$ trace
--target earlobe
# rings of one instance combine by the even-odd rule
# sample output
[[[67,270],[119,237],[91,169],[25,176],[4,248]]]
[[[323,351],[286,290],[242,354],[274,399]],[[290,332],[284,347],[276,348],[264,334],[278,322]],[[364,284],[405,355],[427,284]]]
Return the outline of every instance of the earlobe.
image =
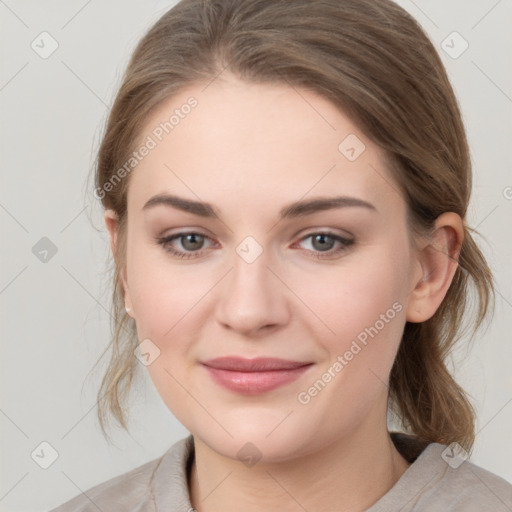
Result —
[[[406,313],[407,321],[415,323],[424,322],[433,316],[442,302],[449,288],[458,267],[458,259],[464,235],[463,222],[459,215],[452,212],[448,212],[439,216],[436,220],[435,226],[431,236],[423,248],[418,250],[417,257],[421,270],[419,280],[417,273],[414,282],[414,287],[411,292]]]

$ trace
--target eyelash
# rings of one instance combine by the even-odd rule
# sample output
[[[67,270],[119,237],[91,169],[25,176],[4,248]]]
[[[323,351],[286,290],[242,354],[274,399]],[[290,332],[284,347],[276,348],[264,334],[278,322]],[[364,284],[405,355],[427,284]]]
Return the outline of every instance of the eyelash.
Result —
[[[157,237],[156,239],[157,243],[163,247],[165,251],[176,257],[183,259],[197,258],[202,256],[206,249],[202,249],[195,251],[179,251],[173,248],[170,244],[173,240],[179,239],[189,235],[197,235],[212,240],[208,236],[198,232],[190,231],[192,232],[181,232],[165,237]],[[311,256],[318,259],[323,259],[324,255],[329,258],[347,250],[348,247],[354,244],[355,240],[342,237],[341,236],[328,231],[320,231],[318,232],[311,233],[298,240],[301,242],[319,235],[326,236],[340,243],[342,245],[337,249],[331,249],[328,251],[315,251],[305,250],[306,252],[311,253]]]

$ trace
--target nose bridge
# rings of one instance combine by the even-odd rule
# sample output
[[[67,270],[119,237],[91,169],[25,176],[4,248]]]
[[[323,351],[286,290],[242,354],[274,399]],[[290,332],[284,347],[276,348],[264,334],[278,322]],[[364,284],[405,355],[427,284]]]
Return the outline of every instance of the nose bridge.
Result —
[[[271,264],[269,251],[264,250],[262,246],[252,237],[247,237],[236,248],[236,252],[233,256],[233,265],[232,270],[228,275],[221,292],[217,309],[217,320],[227,327],[247,334],[258,330],[264,327],[275,326],[285,323],[288,317],[287,299],[282,285],[268,268]]]

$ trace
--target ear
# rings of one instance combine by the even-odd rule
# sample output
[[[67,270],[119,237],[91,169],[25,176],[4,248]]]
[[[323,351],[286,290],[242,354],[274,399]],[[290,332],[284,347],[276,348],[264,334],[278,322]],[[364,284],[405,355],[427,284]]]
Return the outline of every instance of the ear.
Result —
[[[433,316],[442,302],[449,288],[458,266],[458,259],[464,235],[463,221],[460,216],[452,212],[448,212],[439,216],[436,220],[433,232],[429,238],[417,252],[418,274],[417,284],[411,293],[406,312],[407,321],[415,323],[424,322]]]
[[[108,232],[109,232],[112,255],[116,258],[117,244],[117,239],[119,224],[119,220],[116,212],[110,208],[105,211],[105,221]],[[125,303],[125,307],[129,316],[133,317],[132,305],[126,275],[126,268],[125,266],[120,274],[121,278]]]

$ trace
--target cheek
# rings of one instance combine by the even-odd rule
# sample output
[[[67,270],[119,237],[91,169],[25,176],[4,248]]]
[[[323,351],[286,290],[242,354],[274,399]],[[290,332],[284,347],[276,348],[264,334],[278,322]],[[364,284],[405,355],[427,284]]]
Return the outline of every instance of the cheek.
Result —
[[[171,264],[165,261],[165,256],[155,255],[155,251],[143,247],[134,249],[128,253],[128,280],[131,300],[136,319],[137,336],[140,341],[150,339],[158,348],[159,354],[145,367],[163,401],[184,426],[189,429],[194,429],[194,415],[189,411],[196,411],[197,407],[187,390],[192,389],[194,396],[198,394],[188,380],[192,369],[190,352],[199,338],[201,323],[198,317],[203,303],[201,299],[212,285],[194,276],[192,266]]]
[[[344,344],[377,322],[383,314],[393,319],[398,316],[397,310],[405,310],[405,303],[408,293],[408,277],[409,253],[405,241],[399,238],[388,242],[368,247],[341,260],[339,266],[325,267],[319,272],[294,277],[298,296],[307,297],[306,305],[317,314],[323,324],[323,332],[332,335],[324,337],[343,348]]]
[[[312,277],[304,282],[301,293],[308,298],[308,304],[312,310],[318,312],[323,322],[329,329],[313,318],[308,322],[318,343],[322,345],[326,356],[316,377],[333,383],[317,403],[357,403],[365,410],[380,393],[386,392],[386,385],[401,338],[405,322],[406,301],[408,293],[408,268],[410,255],[405,235],[362,250],[350,260],[346,259],[334,272],[332,268],[320,281]]]
[[[128,251],[128,266],[127,273],[130,296],[137,322],[137,327],[141,336],[159,339],[172,335],[176,327],[195,306],[207,292],[210,286],[205,279],[198,279],[197,271],[193,271],[193,265],[181,265],[167,261],[167,256],[163,249],[155,251],[154,248],[140,247]]]

